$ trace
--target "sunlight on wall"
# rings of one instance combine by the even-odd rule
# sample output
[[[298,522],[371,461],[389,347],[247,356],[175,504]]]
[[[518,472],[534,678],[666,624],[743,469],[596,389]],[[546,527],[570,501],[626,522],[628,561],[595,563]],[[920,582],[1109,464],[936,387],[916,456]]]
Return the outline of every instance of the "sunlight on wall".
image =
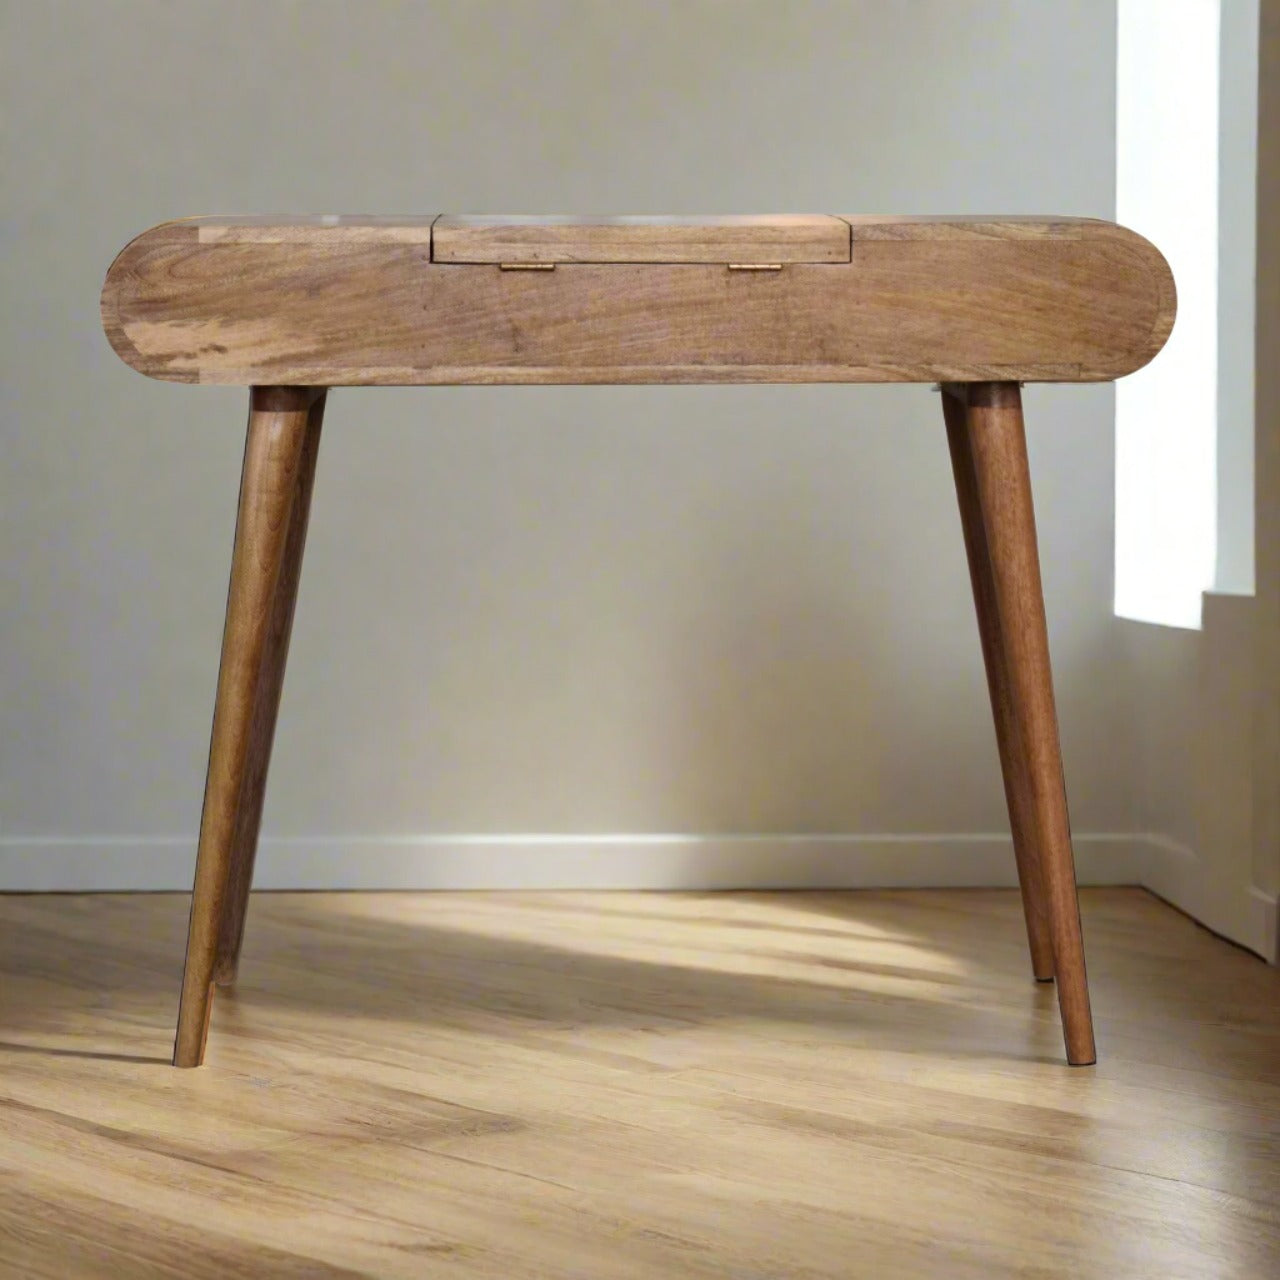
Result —
[[[1217,534],[1218,276],[1219,0],[1120,0],[1117,60],[1117,220],[1151,239],[1169,259],[1177,285],[1179,315],[1167,347],[1147,368],[1119,382],[1116,389],[1116,613],[1129,618],[1184,627],[1200,626],[1202,593],[1214,584]]]

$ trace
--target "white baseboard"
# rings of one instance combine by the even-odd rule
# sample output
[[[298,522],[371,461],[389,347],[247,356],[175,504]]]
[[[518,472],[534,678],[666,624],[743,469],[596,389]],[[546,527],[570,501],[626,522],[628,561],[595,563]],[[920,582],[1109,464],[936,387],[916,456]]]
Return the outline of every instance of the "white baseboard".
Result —
[[[259,852],[255,888],[304,890],[673,889],[977,887],[1016,885],[1011,839],[1001,834],[673,835],[545,835],[263,838]],[[179,838],[11,838],[0,838],[0,891],[190,891],[195,841]],[[1140,884],[1149,858],[1144,836],[1085,832],[1074,836],[1078,877],[1083,884]]]
[[[1139,883],[1214,931],[1274,963],[1280,963],[1280,898],[1254,885],[1216,885],[1213,890],[1206,890],[1206,866],[1191,847],[1157,834],[1150,833],[1134,837],[1140,862]]]
[[[1272,963],[1280,965],[1280,895],[1267,892],[1255,886],[1249,888],[1249,908],[1253,923],[1254,935],[1260,944],[1253,948]]]
[[[1280,895],[1269,893],[1256,886],[1251,886],[1248,891],[1247,909],[1249,914],[1252,940],[1248,945],[1274,964],[1280,964]]]
[[[254,887],[269,890],[441,890],[626,889],[675,890],[1008,887],[1017,883],[1010,837],[999,834],[626,835],[513,835],[264,837],[259,853]],[[0,892],[190,891],[195,855],[195,840],[176,837],[0,838]],[[1203,869],[1193,849],[1153,833],[1075,833],[1073,838],[1079,882],[1088,885],[1141,884],[1197,919]],[[1274,961],[1280,912],[1276,897],[1251,886],[1226,932],[1235,941]]]
[[[1200,862],[1194,850],[1179,842],[1155,833],[1143,833],[1134,836],[1141,862],[1140,881],[1144,886],[1189,914],[1195,915],[1189,904],[1195,899],[1201,874]]]

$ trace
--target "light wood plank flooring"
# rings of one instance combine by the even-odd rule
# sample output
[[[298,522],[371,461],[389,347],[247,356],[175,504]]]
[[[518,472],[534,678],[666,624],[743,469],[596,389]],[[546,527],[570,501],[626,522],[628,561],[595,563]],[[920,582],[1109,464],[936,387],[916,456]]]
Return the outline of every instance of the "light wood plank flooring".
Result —
[[[183,1072],[168,1067],[187,912],[182,895],[0,896],[0,1275],[7,1277],[544,1277],[772,1280],[825,1277],[1274,1277],[1280,1274],[1280,975],[1138,890],[1090,890],[1082,898],[1101,1061],[1097,1068],[1066,1068],[1053,989],[1031,981],[1017,894],[999,891],[731,894],[255,894],[238,991],[218,994],[206,1068]]]

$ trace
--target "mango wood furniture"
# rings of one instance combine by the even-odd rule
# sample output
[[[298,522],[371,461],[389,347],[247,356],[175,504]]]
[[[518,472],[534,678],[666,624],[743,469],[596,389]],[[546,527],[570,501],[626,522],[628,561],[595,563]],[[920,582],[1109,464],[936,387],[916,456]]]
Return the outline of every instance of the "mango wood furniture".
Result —
[[[1161,349],[1175,318],[1174,282],[1163,256],[1142,237],[1108,222],[1074,218],[801,216],[685,218],[442,217],[202,217],[160,224],[133,240],[111,264],[100,300],[104,327],[115,352],[138,371],[163,380],[249,386],[250,411],[174,1060],[187,1068],[203,1061],[214,987],[235,979],[303,550],[326,391],[336,385],[808,382],[939,383],[1036,979],[1056,980],[1069,1063],[1092,1064],[1095,1054],[1021,406],[1021,383],[1108,381],[1140,368]]]

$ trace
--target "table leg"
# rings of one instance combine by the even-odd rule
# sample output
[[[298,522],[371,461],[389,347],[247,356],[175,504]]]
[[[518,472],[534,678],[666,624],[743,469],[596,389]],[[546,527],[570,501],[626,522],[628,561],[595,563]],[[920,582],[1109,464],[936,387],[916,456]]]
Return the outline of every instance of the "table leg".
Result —
[[[952,448],[971,463],[976,506],[990,565],[991,623],[987,643],[997,655],[996,670],[1007,672],[1008,736],[1019,750],[1021,765],[1013,771],[1019,795],[1025,778],[1025,802],[1034,852],[1043,886],[1068,1063],[1087,1066],[1096,1060],[1070,831],[1054,696],[1020,390],[1017,383],[977,383],[947,386],[943,395],[965,402],[963,420],[953,414],[948,424],[957,441]]]
[[[943,389],[942,400],[955,484],[977,618],[1026,923],[1033,974],[1038,981],[1053,981],[1053,955],[1044,888],[1036,845],[1032,799],[1024,752],[1014,720],[1010,680],[995,599],[995,586],[988,542],[980,507],[969,434],[968,411],[964,386]]]
[[[214,982],[225,987],[234,983],[237,973],[265,797],[266,783],[281,696],[308,524],[312,491],[327,392],[321,390],[310,406],[301,462],[298,468],[293,506],[274,600],[258,690],[255,697],[247,767],[237,812],[228,890],[218,938]]]
[[[260,758],[263,779],[270,744],[255,746],[255,729],[273,727],[276,712],[259,709],[276,696],[265,694],[283,671],[283,656],[270,656],[280,643],[272,637],[286,609],[279,600],[282,577],[289,595],[296,586],[296,570],[285,570],[291,540],[300,559],[303,529],[290,536],[301,487],[311,485],[305,471],[313,464],[320,423],[312,408],[324,393],[311,388],[254,387],[251,402],[214,715],[174,1057],[175,1066],[194,1067],[203,1061],[221,938],[229,929],[225,919],[233,906],[232,884],[249,879],[242,864],[246,861],[242,810],[253,807],[249,780],[255,761]]]

